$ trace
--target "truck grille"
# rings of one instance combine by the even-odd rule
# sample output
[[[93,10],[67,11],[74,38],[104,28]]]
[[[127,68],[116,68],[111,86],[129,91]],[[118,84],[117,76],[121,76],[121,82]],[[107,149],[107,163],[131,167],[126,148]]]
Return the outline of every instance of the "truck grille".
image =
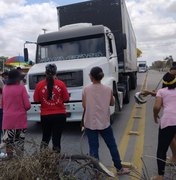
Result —
[[[57,75],[58,79],[62,80],[66,85],[68,87],[76,87],[83,86],[83,71],[81,70],[77,71],[70,71],[58,72]],[[29,75],[29,88],[30,90],[34,90],[38,82],[44,79],[45,79],[45,74],[36,74],[34,75]]]

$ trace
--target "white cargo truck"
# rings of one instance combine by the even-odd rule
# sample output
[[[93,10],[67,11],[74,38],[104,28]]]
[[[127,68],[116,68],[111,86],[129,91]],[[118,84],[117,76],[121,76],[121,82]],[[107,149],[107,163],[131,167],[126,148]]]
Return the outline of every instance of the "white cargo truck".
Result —
[[[116,105],[110,109],[112,114],[118,111],[122,108],[124,103],[129,103],[130,99],[130,90],[136,88],[137,80],[137,69],[136,46],[136,41],[134,33],[124,0],[94,0],[63,6],[57,7],[59,28],[57,32],[47,33],[40,35],[37,40],[36,57],[36,64],[32,66],[27,75],[27,83],[26,87],[28,91],[32,105],[31,109],[28,113],[28,120],[35,121],[40,121],[40,104],[35,104],[33,100],[33,93],[37,83],[42,79],[45,78],[45,66],[49,63],[55,63],[57,67],[57,72],[58,78],[65,82],[69,92],[70,97],[70,101],[65,104],[67,112],[67,121],[80,121],[81,119],[83,110],[82,105],[82,91],[83,87],[90,83],[89,74],[91,68],[95,66],[99,66],[103,69],[105,76],[103,79],[102,83],[112,88],[114,95],[116,98]],[[28,60],[28,52],[26,47],[25,50],[25,59]]]

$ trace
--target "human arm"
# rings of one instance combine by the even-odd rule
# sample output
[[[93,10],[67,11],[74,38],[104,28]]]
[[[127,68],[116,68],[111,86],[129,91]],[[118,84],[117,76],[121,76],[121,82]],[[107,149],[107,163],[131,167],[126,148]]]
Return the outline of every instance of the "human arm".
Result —
[[[83,89],[82,98],[82,105],[85,110],[86,107],[86,98],[84,90]]]
[[[156,96],[156,91],[155,90],[149,91],[151,90],[144,90],[140,93],[145,96],[151,95],[152,96]]]
[[[115,102],[115,99],[111,90],[111,97],[110,102],[110,106],[114,106]]]
[[[84,131],[84,117],[86,106],[86,101],[84,93],[83,92],[82,95],[82,100],[83,112],[81,122],[81,131]],[[82,91],[84,92],[84,90]]]
[[[0,94],[2,94],[2,90],[4,85],[3,81],[0,79]]]
[[[31,107],[31,104],[29,100],[29,96],[25,87],[22,85],[23,89],[23,94],[22,92],[23,97],[24,107],[27,112]]]
[[[156,96],[155,102],[153,108],[153,115],[155,123],[158,123],[159,115],[160,109],[161,111],[162,103],[162,98],[160,96]]]
[[[39,89],[39,85],[37,83],[35,90],[34,91],[33,98],[34,102],[39,103],[40,102]]]

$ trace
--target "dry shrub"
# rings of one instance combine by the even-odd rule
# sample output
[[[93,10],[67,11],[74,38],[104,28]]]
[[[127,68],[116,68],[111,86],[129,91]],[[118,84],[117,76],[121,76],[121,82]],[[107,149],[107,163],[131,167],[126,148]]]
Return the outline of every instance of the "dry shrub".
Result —
[[[51,151],[47,150],[46,150],[39,153],[36,153],[32,155],[25,155],[22,157],[15,157],[11,159],[5,159],[0,162],[0,179],[4,179],[9,180],[13,179],[14,180],[25,180],[32,179],[30,180],[36,179],[40,180],[41,179],[53,179],[51,180],[59,179],[59,177],[64,172],[60,169],[58,161],[59,161],[59,154],[57,154]]]
[[[72,159],[71,156],[62,155],[48,149],[45,149],[45,150],[31,154],[24,153],[26,154],[22,157],[17,156],[10,159],[2,159],[0,162],[0,180],[73,180],[82,179],[80,180],[87,179],[106,179],[106,175],[101,173],[94,168],[93,167],[91,163],[86,160],[88,159]]]

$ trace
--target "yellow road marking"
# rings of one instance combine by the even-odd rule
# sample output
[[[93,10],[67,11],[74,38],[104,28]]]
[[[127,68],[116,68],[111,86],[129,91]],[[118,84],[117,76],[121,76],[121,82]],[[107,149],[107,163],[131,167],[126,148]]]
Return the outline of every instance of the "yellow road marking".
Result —
[[[135,104],[132,109],[132,111],[126,127],[122,138],[119,145],[118,144],[118,148],[120,155],[121,159],[124,160],[128,145],[130,137],[129,133],[131,132],[135,132],[132,130],[134,123],[134,122],[138,120],[138,131],[135,131],[137,136],[136,135],[136,140],[134,150],[132,162],[127,162],[125,163],[129,164],[134,167],[134,166],[137,167],[137,170],[140,174],[142,170],[142,163],[141,158],[143,153],[144,143],[145,125],[145,124],[146,104],[139,105]],[[147,73],[143,84],[141,88],[141,90],[146,89],[147,83],[147,79],[148,73]],[[130,179],[135,180],[136,178],[131,176]],[[140,116],[138,115],[137,117],[137,110],[139,114],[139,109],[140,111]],[[115,169],[112,170],[115,171]],[[122,163],[123,165],[123,162]]]
[[[139,132],[137,131],[129,131],[129,133],[127,134],[132,135],[139,135]]]
[[[136,109],[134,105],[130,116],[130,117],[128,121],[128,123],[124,132],[124,134],[118,147],[119,149],[120,156],[122,160],[124,159],[126,151],[130,137],[128,134],[132,129],[134,122],[135,119],[133,118],[136,113]]]
[[[144,104],[142,109],[141,112],[142,119],[139,120],[138,129],[140,135],[137,137],[135,145],[135,150],[133,156],[132,162],[135,167],[137,167],[138,172],[141,173],[142,171],[142,163],[141,158],[143,154],[144,145],[144,141],[145,127],[145,118],[146,108],[146,104]],[[135,180],[135,178],[133,177],[130,178]]]

